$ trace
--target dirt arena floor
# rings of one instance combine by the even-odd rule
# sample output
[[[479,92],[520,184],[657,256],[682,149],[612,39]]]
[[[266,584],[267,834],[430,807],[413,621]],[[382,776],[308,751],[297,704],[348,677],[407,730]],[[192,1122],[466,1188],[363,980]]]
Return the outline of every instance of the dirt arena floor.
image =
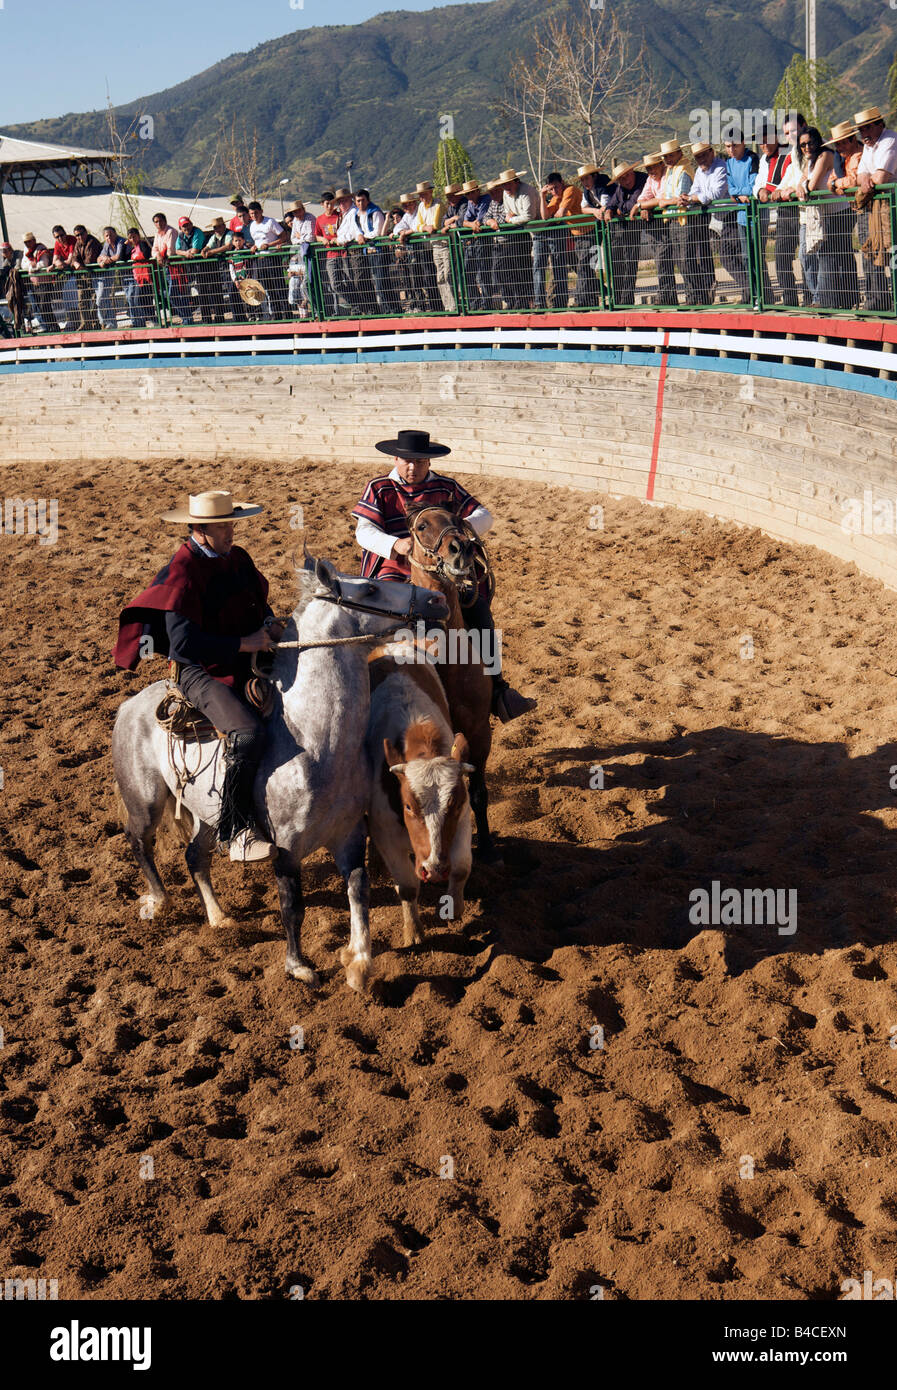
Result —
[[[351,994],[335,957],[348,929],[342,884],[323,855],[309,862],[305,947],[325,978],[316,994],[284,977],[284,947],[271,872],[216,863],[216,883],[239,928],[217,933],[205,926],[176,841],[163,839],[158,861],[176,899],[171,916],[140,920],[141,882],[123,837],[107,749],[119,702],[160,671],[118,674],[108,657],[118,610],[171,554],[177,535],[154,515],[206,480],[269,505],[243,532],[281,611],[292,606],[290,503],[304,506],[311,549],[354,571],[357,556],[347,514],[367,475],[359,471],[279,462],[202,475],[181,458],[166,465],[58,466],[16,471],[16,494],[60,499],[59,544],[0,539],[4,629],[0,751],[4,780],[0,821],[0,1275],[58,1279],[60,1298],[306,1298],[835,1299],[845,1278],[892,1277],[897,1266],[895,907],[897,900],[897,597],[826,556],[688,514],[604,498],[604,529],[593,529],[595,496],[487,479],[476,489],[500,519],[491,546],[501,584],[495,606],[512,678],[541,701],[538,711],[495,734],[491,818],[504,843],[505,868],[475,868],[461,927],[441,924],[425,889],[426,946],[402,950],[399,906],[382,875],[373,882],[374,997]],[[689,893],[712,884],[796,890],[798,927],[692,925]]]

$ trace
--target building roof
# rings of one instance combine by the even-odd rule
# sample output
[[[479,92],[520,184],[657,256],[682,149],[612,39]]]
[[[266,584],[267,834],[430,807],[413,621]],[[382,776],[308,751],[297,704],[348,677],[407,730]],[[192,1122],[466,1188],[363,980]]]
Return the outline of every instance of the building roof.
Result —
[[[56,164],[67,161],[91,159],[112,159],[118,157],[111,151],[85,149],[18,139],[0,133],[0,165],[8,165],[14,163],[22,163],[32,166],[39,163],[46,164]]]

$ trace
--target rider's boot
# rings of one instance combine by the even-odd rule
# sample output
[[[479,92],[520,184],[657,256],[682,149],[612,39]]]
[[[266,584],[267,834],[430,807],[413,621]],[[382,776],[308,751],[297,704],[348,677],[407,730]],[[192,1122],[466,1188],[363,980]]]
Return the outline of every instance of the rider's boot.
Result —
[[[229,845],[231,861],[239,862],[260,862],[274,857],[275,848],[258,829],[255,816],[253,792],[258,765],[264,745],[264,729],[242,730],[227,735],[227,763],[222,791],[221,812],[218,829],[220,843]]]
[[[502,723],[506,723],[534,709],[537,704],[536,699],[524,696],[512,688],[500,674],[491,676],[493,684],[493,692],[491,712],[499,718]]]

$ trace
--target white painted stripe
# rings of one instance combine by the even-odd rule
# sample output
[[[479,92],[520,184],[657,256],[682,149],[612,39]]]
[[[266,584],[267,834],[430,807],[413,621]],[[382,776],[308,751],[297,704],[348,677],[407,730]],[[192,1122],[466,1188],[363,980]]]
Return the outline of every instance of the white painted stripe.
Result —
[[[322,353],[456,347],[595,347],[614,350],[641,348],[658,349],[663,343],[665,330],[579,329],[566,327],[465,329],[461,327],[407,332],[342,333],[335,331],[295,336],[133,341],[69,346],[49,345],[0,350],[0,362],[16,365],[115,358],[222,356],[253,353],[263,358],[267,353]],[[784,357],[842,365],[847,364],[888,371],[897,370],[897,355],[879,348],[855,347],[824,341],[793,341],[783,337],[763,337],[696,330],[670,330],[669,347],[681,350],[698,349],[744,356]]]

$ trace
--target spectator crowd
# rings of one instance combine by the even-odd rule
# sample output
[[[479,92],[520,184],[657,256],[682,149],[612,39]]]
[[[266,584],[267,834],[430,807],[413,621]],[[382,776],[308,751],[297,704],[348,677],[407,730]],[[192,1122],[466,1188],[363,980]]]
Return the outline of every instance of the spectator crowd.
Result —
[[[528,182],[526,171],[509,168],[490,181],[446,184],[439,197],[428,180],[384,210],[366,189],[325,189],[317,218],[299,200],[277,221],[257,201],[231,200],[233,215],[201,229],[186,215],[171,226],[164,211],[154,214],[152,239],[133,226],[123,236],[110,225],[97,237],[82,225],[52,228],[52,242],[27,233],[20,252],[5,242],[0,250],[0,298],[10,306],[4,333],[116,330],[122,292],[131,328],[156,323],[163,291],[173,320],[183,323],[324,317],[459,313],[456,288],[462,278],[470,312],[598,307],[609,281],[614,305],[635,304],[640,262],[653,261],[656,273],[649,303],[668,305],[712,305],[719,296],[749,305],[758,288],[751,273],[749,213],[761,236],[761,303],[892,313],[890,204],[873,199],[876,189],[897,182],[897,137],[874,106],[834,126],[827,140],[799,114],[758,131],[757,148],[749,148],[742,132],[729,128],[722,152],[704,140],[684,148],[675,137],[637,163],[618,161],[608,173],[592,162],[578,168],[575,182],[553,171],[540,189]],[[606,238],[596,236],[598,222],[609,224]],[[772,243],[773,286],[766,247]],[[729,279],[717,277],[717,261]]]

